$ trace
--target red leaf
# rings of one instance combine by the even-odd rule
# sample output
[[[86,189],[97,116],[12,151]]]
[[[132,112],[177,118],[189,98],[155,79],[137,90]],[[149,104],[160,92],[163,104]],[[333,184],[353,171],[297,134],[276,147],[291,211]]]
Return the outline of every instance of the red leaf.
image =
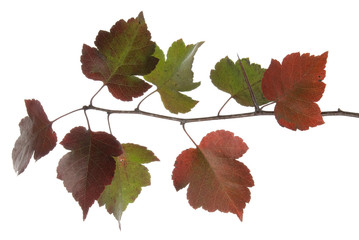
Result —
[[[12,152],[13,164],[15,170],[19,175],[25,170],[33,154],[35,161],[46,155],[56,146],[57,139],[56,134],[52,129],[52,122],[49,121],[47,116],[43,109],[41,103],[37,100],[31,99],[33,100],[25,100],[28,116],[22,119],[19,124],[21,136],[17,140],[14,147]]]
[[[218,210],[224,212],[231,212],[235,214],[242,220],[244,207],[250,200],[250,192],[248,188],[254,186],[253,180],[249,170],[243,163],[235,160],[243,155],[249,149],[242,139],[227,131],[221,130],[210,133],[203,138],[197,149],[192,148],[184,151],[177,157],[172,177],[175,187],[177,191],[183,188],[189,184],[187,195],[190,205],[195,209],[200,207],[211,212]]]
[[[105,132],[93,132],[82,127],[75,127],[66,135],[61,143],[66,149],[71,150],[72,151],[63,156],[59,163],[57,170],[59,179],[63,180],[65,186],[68,191],[71,192],[75,200],[78,201],[83,211],[83,219],[86,218],[88,211],[91,206],[99,197],[104,190],[106,185],[111,184],[115,169],[116,164],[114,157],[122,155],[122,147],[115,137]]]
[[[262,88],[264,96],[269,100],[276,101],[275,111],[275,116],[279,124],[284,127],[294,130],[306,130],[310,128],[324,123],[319,106],[315,102],[319,101],[324,93],[325,85],[322,81],[325,77],[326,72],[325,68],[328,52],[326,52],[319,56],[315,56],[307,54],[300,55],[299,53],[294,53],[286,56],[281,65],[277,60],[273,60],[264,75],[262,81]]]

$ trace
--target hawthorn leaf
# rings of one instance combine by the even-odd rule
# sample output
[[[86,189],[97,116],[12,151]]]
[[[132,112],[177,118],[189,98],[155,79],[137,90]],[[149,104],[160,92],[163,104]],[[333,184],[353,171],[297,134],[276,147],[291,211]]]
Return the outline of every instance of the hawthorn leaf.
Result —
[[[47,116],[41,104],[38,100],[33,99],[31,100],[25,100],[25,104],[27,109],[28,116],[22,119],[19,124],[20,130],[20,137],[16,141],[12,153],[13,165],[14,169],[17,174],[21,174],[26,168],[32,156],[37,160],[46,155],[56,146],[57,141],[57,137],[55,133],[52,128],[52,122],[49,121]]]
[[[194,56],[199,48],[204,42],[200,42],[196,44],[185,45],[182,39],[180,39],[172,44],[167,53],[167,57],[166,61],[163,51],[157,46],[155,50],[154,56],[159,59],[156,69],[149,74],[144,76],[145,80],[150,82],[157,86],[157,90],[160,95],[165,108],[175,114],[188,112],[199,102],[180,92],[190,91],[196,88],[200,85],[200,82],[193,82],[193,78],[192,65],[194,60]]]
[[[230,94],[238,103],[244,106],[254,106],[253,102],[238,59],[235,64],[230,58],[226,57],[218,62],[215,66],[215,69],[211,70],[210,77],[214,85],[219,89]],[[249,58],[245,58],[240,60],[241,61],[257,102],[259,106],[269,102],[263,95],[261,87],[261,83],[265,70],[259,65],[254,63],[250,63]]]
[[[81,60],[82,66],[82,70],[85,76],[91,79],[101,81],[106,85],[111,93],[114,97],[123,101],[131,101],[135,98],[143,95],[151,86],[143,80],[137,77],[139,75],[143,76],[150,73],[156,66],[158,59],[152,56],[155,50],[156,45],[151,40],[151,35],[147,28],[142,11],[136,19],[132,18],[127,21],[120,20],[111,28],[110,32],[104,31],[99,32],[95,42],[96,49],[85,44],[83,46]]]
[[[64,138],[61,143],[65,148],[72,151],[62,157],[57,168],[58,178],[63,181],[64,185],[81,207],[83,211],[83,219],[85,220],[90,207],[99,197],[104,190],[106,185],[111,184],[115,171],[116,164],[114,157],[121,155],[123,151],[121,145],[116,139],[115,137],[105,132],[93,132],[83,127],[74,127]]]
[[[249,169],[242,163],[236,160],[241,157],[249,149],[242,139],[236,136],[230,131],[220,130],[210,133],[203,138],[200,144],[197,148],[191,148],[184,151],[177,157],[172,176],[174,185],[177,191],[189,185],[187,192],[187,197],[190,205],[196,209],[200,207],[210,212],[217,210],[224,212],[230,212],[236,214],[242,222],[243,216],[243,210],[245,206],[250,200],[250,194],[249,187],[255,186]]]
[[[100,206],[106,206],[107,211],[111,214],[113,214],[118,221],[120,227],[120,221],[123,213],[126,209],[129,203],[133,203],[140,193],[142,187],[149,186],[151,182],[150,179],[150,175],[147,168],[141,164],[159,161],[157,157],[153,153],[145,147],[138,145],[129,143],[127,144],[122,144],[123,149],[123,153],[121,156],[115,157],[116,163],[116,170],[111,184],[105,187],[105,189],[98,200]]]
[[[286,56],[281,64],[276,60],[272,60],[270,65],[264,75],[262,82],[262,88],[264,96],[268,99],[276,102],[274,113],[279,124],[284,127],[294,130],[307,130],[311,127],[315,127],[324,123],[319,106],[315,103],[321,99],[325,89],[325,83],[322,82],[326,74],[325,68],[328,54],[328,51],[319,56],[315,56],[308,54],[294,53]]]

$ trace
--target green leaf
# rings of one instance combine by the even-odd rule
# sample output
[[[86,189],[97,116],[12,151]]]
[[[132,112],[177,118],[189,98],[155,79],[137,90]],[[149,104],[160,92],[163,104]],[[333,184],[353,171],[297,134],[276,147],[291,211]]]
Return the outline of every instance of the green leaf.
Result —
[[[191,44],[186,46],[182,39],[180,39],[172,44],[167,53],[167,57],[166,61],[163,51],[157,46],[153,56],[159,59],[159,61],[154,71],[143,77],[148,81],[157,86],[157,90],[161,96],[162,101],[166,109],[175,114],[188,112],[199,102],[185,95],[180,92],[190,91],[196,88],[200,85],[200,82],[193,82],[193,76],[192,67],[194,56],[198,49],[203,43]]]
[[[239,60],[235,63],[227,57],[225,57],[218,62],[215,66],[215,69],[211,71],[210,76],[213,84],[219,89],[230,94],[238,103],[244,106],[254,106],[249,90],[244,78],[239,61]],[[251,64],[248,58],[243,58],[245,59],[241,59],[242,64],[251,86],[256,99],[258,105],[262,105],[269,102],[263,95],[261,87],[261,81],[263,77],[264,73],[266,69],[261,68],[261,66],[253,63]]]
[[[105,187],[104,191],[98,200],[100,206],[106,205],[106,208],[109,213],[114,215],[118,221],[120,227],[120,222],[122,214],[126,209],[129,203],[133,203],[140,193],[142,187],[150,185],[150,175],[147,168],[141,164],[159,161],[153,152],[142,146],[128,143],[129,144],[122,144],[124,153],[118,157],[114,157],[116,161],[116,170],[111,184]]]

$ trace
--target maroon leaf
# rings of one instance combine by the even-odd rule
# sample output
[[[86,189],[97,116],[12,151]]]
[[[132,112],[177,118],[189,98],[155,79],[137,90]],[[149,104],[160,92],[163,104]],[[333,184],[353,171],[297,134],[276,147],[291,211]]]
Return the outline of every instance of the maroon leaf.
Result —
[[[114,157],[120,156],[122,153],[122,147],[115,137],[105,132],[93,132],[82,127],[75,127],[66,135],[61,143],[66,149],[71,150],[72,151],[63,156],[59,163],[57,170],[59,179],[63,180],[64,185],[69,192],[71,192],[74,198],[79,204],[83,211],[83,219],[85,219],[89,209],[92,205],[99,197],[104,190],[106,185],[111,184],[114,175],[116,163]]]
[[[34,99],[30,100],[25,100],[28,116],[22,119],[19,124],[20,130],[20,136],[15,143],[15,145],[12,152],[12,156],[14,169],[20,175],[26,168],[32,156],[34,155],[34,159],[37,160],[46,155],[56,146],[57,139],[56,134],[52,129],[52,122],[49,121],[47,116],[43,109],[42,104],[37,100]]]

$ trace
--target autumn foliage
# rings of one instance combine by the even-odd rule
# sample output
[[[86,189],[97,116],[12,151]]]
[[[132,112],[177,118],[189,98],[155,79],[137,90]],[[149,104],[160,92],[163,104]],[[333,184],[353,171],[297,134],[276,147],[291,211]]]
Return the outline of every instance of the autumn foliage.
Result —
[[[262,87],[264,95],[267,99],[276,102],[275,110],[274,110],[276,119],[281,126],[294,130],[306,130],[310,127],[314,127],[324,123],[319,106],[315,102],[319,101],[324,93],[325,85],[322,81],[325,77],[325,68],[328,52],[326,52],[319,56],[314,56],[307,54],[300,55],[299,53],[294,53],[286,56],[281,65],[277,60],[273,60],[265,73],[262,80]]]
[[[27,109],[28,115],[27,117],[23,118],[19,124],[21,136],[17,140],[14,147],[12,154],[13,163],[14,169],[20,175],[26,168],[32,156],[36,160],[38,160],[49,153],[56,145],[57,139],[56,133],[52,129],[52,124],[49,120],[40,102],[34,99],[32,100],[25,100],[25,104]]]
[[[99,197],[104,190],[106,185],[111,184],[115,172],[116,164],[114,156],[120,156],[123,152],[121,145],[114,136],[104,132],[93,132],[83,127],[75,127],[66,135],[61,143],[65,148],[72,151],[62,157],[59,163],[57,170],[59,179],[63,180],[64,185],[69,192],[71,192],[74,198],[79,204],[83,211],[83,218],[86,218],[88,211],[91,206]]]
[[[151,55],[155,52],[155,43],[151,41],[151,35],[147,28],[142,13],[135,19],[131,19],[127,21],[120,20],[111,28],[110,32],[104,31],[99,32],[95,42],[96,48],[90,47],[84,43],[81,58],[82,66],[82,70],[85,76],[91,79],[102,81],[108,88],[111,93],[114,97],[123,101],[130,101],[135,97],[141,96],[152,86],[136,76],[141,75],[145,75],[150,73],[156,66],[158,59]]]
[[[191,112],[198,102],[184,93],[199,88],[201,82],[195,82],[192,67],[195,55],[203,42],[186,45],[182,39],[173,42],[166,54],[153,42],[142,13],[136,18],[118,21],[109,31],[99,31],[93,47],[83,44],[81,60],[83,74],[89,79],[103,82],[103,87],[107,87],[114,98],[123,101],[130,101],[143,95],[152,87],[157,88],[145,98],[154,93],[159,93],[164,107],[172,114]],[[99,108],[92,105],[95,94],[88,105],[73,111],[84,111],[89,126],[74,126],[60,143],[68,152],[59,161],[57,176],[81,207],[85,219],[91,206],[97,201],[102,206],[120,222],[123,213],[129,204],[134,202],[143,187],[150,185],[150,173],[144,165],[159,160],[152,151],[143,146],[133,143],[121,144],[111,132],[93,132],[86,111],[90,109],[105,111],[109,114],[121,113],[121,111]],[[323,124],[322,112],[316,102],[320,100],[324,92],[325,86],[324,80],[326,73],[325,69],[328,51],[318,56],[296,53],[289,54],[281,62],[273,59],[267,69],[245,58],[234,61],[227,56],[220,60],[209,73],[210,80],[216,88],[226,93],[239,104],[256,110],[245,115],[274,115],[280,126],[293,130],[305,130]],[[217,211],[234,213],[242,221],[244,209],[251,199],[250,188],[254,186],[252,175],[244,163],[251,160],[245,157],[248,147],[242,139],[230,131],[219,130],[208,133],[197,146],[185,129],[185,125],[193,120],[144,112],[139,109],[140,104],[131,113],[141,114],[180,122],[195,147],[180,152],[175,162],[172,177],[174,187],[178,191],[188,186],[187,191],[188,202],[194,208],[202,208],[210,212]],[[68,114],[61,116],[50,122],[39,100],[32,99],[25,102],[28,115],[19,122],[20,136],[15,143],[12,155],[14,169],[19,175],[26,169],[31,158],[37,160],[48,154],[57,144],[56,134],[52,128],[52,124]],[[241,117],[241,114],[228,116],[218,113],[218,116],[198,118],[197,122],[223,118]],[[262,110],[269,104],[275,104],[274,112]]]
[[[177,191],[189,185],[187,194],[190,205],[194,208],[201,207],[211,212],[218,210],[225,212],[231,212],[235,214],[242,220],[244,207],[250,200],[250,192],[248,188],[254,186],[253,180],[249,170],[244,164],[236,160],[241,157],[249,149],[241,138],[235,136],[230,132],[222,130],[210,133],[204,137],[198,147],[184,150],[177,158],[173,172],[172,178]]]

